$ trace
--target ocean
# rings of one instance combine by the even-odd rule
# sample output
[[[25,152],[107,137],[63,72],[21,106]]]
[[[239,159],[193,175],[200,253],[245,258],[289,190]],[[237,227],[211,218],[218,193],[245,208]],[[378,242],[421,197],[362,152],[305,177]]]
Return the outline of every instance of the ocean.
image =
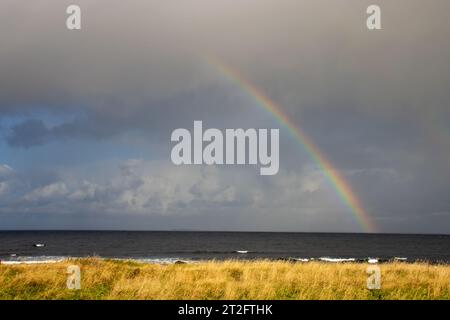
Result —
[[[315,259],[334,262],[343,261],[366,261],[370,258],[375,258],[381,261],[393,260],[410,261],[424,260],[432,262],[450,263],[450,235],[367,234],[321,233],[232,232],[142,231],[0,231],[0,260],[4,263],[24,263],[55,261],[69,257],[81,257],[96,256],[106,258],[135,259],[147,262],[164,262],[209,260],[238,259],[288,259],[305,261]],[[35,246],[40,243],[44,246]]]

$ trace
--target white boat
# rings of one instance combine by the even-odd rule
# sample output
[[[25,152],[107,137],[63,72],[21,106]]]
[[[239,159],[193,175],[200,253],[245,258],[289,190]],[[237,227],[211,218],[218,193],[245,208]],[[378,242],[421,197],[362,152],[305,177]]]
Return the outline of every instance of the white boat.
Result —
[[[245,250],[237,250],[236,252],[241,254],[245,254],[249,252]]]
[[[45,244],[39,243],[35,244],[34,243],[34,247],[45,247]]]

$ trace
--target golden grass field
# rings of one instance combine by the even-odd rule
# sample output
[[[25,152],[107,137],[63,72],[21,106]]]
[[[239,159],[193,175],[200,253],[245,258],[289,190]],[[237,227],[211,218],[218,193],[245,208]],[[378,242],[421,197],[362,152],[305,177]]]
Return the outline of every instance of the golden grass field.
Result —
[[[389,263],[380,265],[382,278],[381,290],[367,290],[367,264],[348,263],[334,264],[319,262],[297,263],[269,261],[256,261],[246,262],[232,261],[166,265],[146,264],[131,261],[103,260],[96,258],[86,258],[51,264],[31,265],[0,265],[0,299],[450,299],[450,265],[432,265],[424,263]],[[70,290],[66,288],[67,268],[71,265],[79,265],[81,272],[81,290]]]

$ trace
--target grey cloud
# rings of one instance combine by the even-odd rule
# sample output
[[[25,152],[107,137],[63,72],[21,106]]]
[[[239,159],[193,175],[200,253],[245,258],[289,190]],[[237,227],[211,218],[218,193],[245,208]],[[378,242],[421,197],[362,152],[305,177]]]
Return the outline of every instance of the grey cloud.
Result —
[[[2,44],[0,59],[0,115],[20,114],[39,109],[55,114],[85,114],[75,120],[54,129],[50,136],[60,139],[71,137],[85,139],[109,138],[130,130],[140,130],[153,137],[165,137],[170,129],[190,124],[194,115],[230,126],[238,121],[244,126],[255,116],[241,108],[249,101],[233,98],[239,89],[229,83],[207,59],[208,54],[215,55],[240,71],[283,106],[296,123],[318,125],[305,119],[312,111],[345,115],[362,114],[367,118],[396,119],[402,128],[409,121],[425,127],[429,121],[427,114],[450,117],[448,108],[450,75],[448,60],[450,53],[448,1],[434,1],[432,6],[426,6],[420,1],[379,1],[383,14],[383,30],[377,33],[365,30],[365,9],[370,1],[356,1],[352,5],[335,1],[248,0],[237,3],[225,1],[190,0],[182,2],[131,1],[125,6],[116,1],[105,4],[101,2],[79,1],[83,11],[83,29],[79,32],[69,32],[64,28],[65,8],[70,2],[43,1],[35,4],[22,1],[3,1],[0,19],[5,27],[0,29]],[[12,145],[32,145],[34,140],[12,135]],[[42,137],[33,144],[47,141]]]
[[[95,177],[84,177],[66,170],[60,174],[56,174],[54,179],[30,184],[31,180],[40,178],[23,174],[5,175],[4,181],[28,186],[28,188],[17,190],[14,200],[3,202],[2,212],[33,211],[64,212],[70,211],[91,212],[101,215],[105,213],[114,213],[154,215],[193,215],[210,210],[220,210],[226,208],[254,209],[263,208],[300,208],[310,206],[312,196],[315,192],[318,197],[322,197],[322,209],[332,207],[335,203],[333,195],[325,187],[325,182],[320,172],[307,170],[300,175],[285,172],[269,184],[262,184],[258,176],[244,170],[210,167],[178,167],[160,162],[150,162],[138,159],[131,159],[118,164],[117,169],[107,172],[108,180],[102,180]],[[326,204],[325,198],[331,198],[330,202]],[[244,182],[239,182],[242,177],[246,177]],[[285,190],[277,194],[275,190]]]
[[[84,28],[81,32],[68,32],[64,27],[64,9],[69,3],[48,1],[32,4],[19,1],[4,1],[1,20],[6,27],[1,29],[2,49],[0,57],[1,85],[0,103],[2,112],[7,114],[32,109],[37,105],[57,111],[80,109],[102,113],[107,112],[111,118],[131,117],[135,120],[148,113],[155,101],[217,85],[220,75],[206,60],[207,53],[215,54],[240,70],[297,117],[301,117],[302,110],[310,108],[329,108],[362,112],[403,115],[414,118],[430,110],[445,111],[449,100],[448,86],[450,73],[447,58],[450,54],[450,41],[447,34],[449,5],[447,1],[434,1],[432,6],[426,6],[420,1],[378,1],[383,9],[383,30],[372,34],[365,29],[365,9],[370,2],[358,1],[351,5],[333,1],[262,1],[248,0],[239,2],[191,0],[182,2],[132,1],[123,6],[117,1],[110,3],[78,1],[83,10]],[[220,106],[210,105],[209,109],[218,110]]]
[[[138,159],[131,159],[117,164],[116,169],[105,172],[109,179],[103,180],[93,176],[84,176],[68,168],[56,175],[54,180],[30,183],[35,177],[16,172],[10,168],[2,166],[0,184],[0,214],[11,221],[23,214],[40,214],[43,220],[36,225],[43,228],[49,217],[66,216],[70,221],[75,216],[87,218],[95,225],[105,226],[110,218],[118,219],[124,228],[139,228],[139,222],[144,216],[149,221],[172,221],[171,225],[181,227],[186,223],[196,229],[214,229],[219,230],[233,221],[245,221],[244,228],[234,225],[236,229],[291,230],[303,231],[320,230],[360,231],[349,208],[342,204],[321,171],[305,166],[300,174],[283,170],[271,180],[237,169],[206,167],[177,167],[160,162],[151,162]],[[422,222],[429,226],[431,221],[441,220],[439,228],[434,228],[434,232],[444,230],[448,224],[448,202],[443,205],[429,203],[429,195],[423,194],[424,207],[415,209],[408,199],[407,189],[418,182],[392,169],[374,169],[345,172],[346,176],[357,182],[361,177],[367,176],[371,179],[374,189],[379,190],[377,203],[367,198],[367,208],[379,227],[386,231],[397,231],[416,230]],[[230,220],[223,225],[222,215]]]

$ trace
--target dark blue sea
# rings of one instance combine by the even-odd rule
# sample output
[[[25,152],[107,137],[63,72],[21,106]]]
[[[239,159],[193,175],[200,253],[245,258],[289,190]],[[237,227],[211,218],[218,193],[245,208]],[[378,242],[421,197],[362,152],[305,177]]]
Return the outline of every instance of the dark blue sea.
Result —
[[[178,260],[243,259],[254,259],[258,258],[303,260],[320,259],[326,261],[363,261],[373,257],[381,260],[393,260],[410,261],[423,260],[434,262],[450,263],[450,235],[367,234],[317,233],[281,233],[259,232],[192,232],[170,231],[135,232],[123,231],[0,231],[0,258],[3,262],[26,261],[41,261],[62,259],[68,257],[78,257],[97,256],[107,258],[115,258],[136,259],[149,262],[169,262]]]

